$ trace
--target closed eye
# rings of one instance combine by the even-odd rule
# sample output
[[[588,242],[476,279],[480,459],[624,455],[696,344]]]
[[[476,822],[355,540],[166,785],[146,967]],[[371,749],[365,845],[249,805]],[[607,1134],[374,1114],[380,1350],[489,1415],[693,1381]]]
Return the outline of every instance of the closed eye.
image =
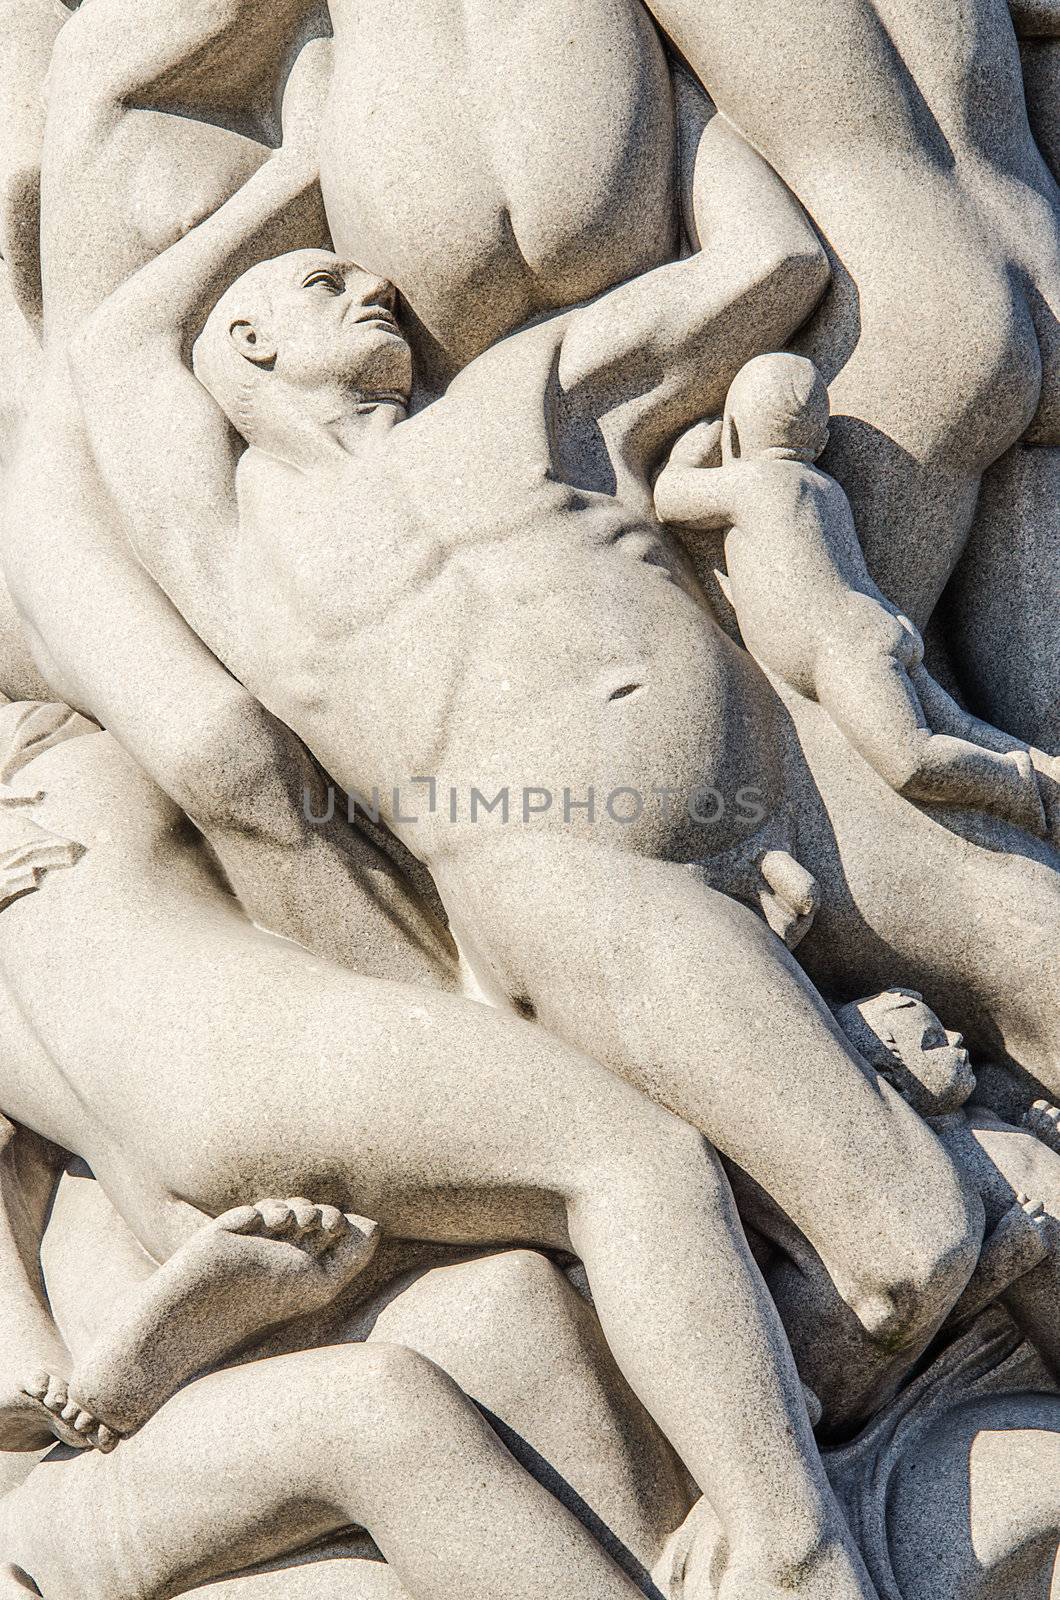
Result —
[[[303,288],[310,288],[323,284],[332,294],[342,294],[346,286],[335,274],[325,271],[319,271],[312,274],[304,280]]]
[[[613,701],[628,697],[636,692],[642,685],[635,683],[628,683],[614,690],[609,696],[609,700]]]

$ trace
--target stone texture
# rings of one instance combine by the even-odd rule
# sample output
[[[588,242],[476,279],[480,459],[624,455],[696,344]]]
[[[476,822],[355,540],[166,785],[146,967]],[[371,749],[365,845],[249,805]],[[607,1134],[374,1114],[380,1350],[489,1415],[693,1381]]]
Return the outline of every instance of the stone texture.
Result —
[[[1058,230],[1055,1],[775,0],[767,18],[734,0],[417,0],[400,7],[373,0],[157,0],[0,0],[0,492],[0,1599],[139,1600],[198,1591],[235,1600],[580,1595],[705,1600],[1034,1600],[1054,1584],[1060,1343],[1059,747],[1056,535]]]

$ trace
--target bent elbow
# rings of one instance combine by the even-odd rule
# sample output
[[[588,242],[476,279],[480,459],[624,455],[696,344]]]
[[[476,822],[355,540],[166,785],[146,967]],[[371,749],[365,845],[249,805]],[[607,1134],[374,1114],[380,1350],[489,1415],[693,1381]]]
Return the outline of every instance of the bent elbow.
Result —
[[[774,291],[788,306],[792,320],[792,332],[808,318],[820,301],[831,281],[831,269],[826,251],[814,232],[806,222],[775,251],[766,274]]]

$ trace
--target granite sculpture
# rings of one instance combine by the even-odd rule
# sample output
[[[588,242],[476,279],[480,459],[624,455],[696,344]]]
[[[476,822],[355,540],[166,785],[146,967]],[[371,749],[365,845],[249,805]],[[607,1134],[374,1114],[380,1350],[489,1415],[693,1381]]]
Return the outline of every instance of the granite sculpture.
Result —
[[[1057,593],[1060,8],[1050,0],[778,0],[766,18],[731,0],[411,0],[158,0],[1,0],[0,295],[0,1596],[72,1600],[595,1595],[680,1600],[1037,1600],[1055,1588],[1060,1470],[1060,686]]]

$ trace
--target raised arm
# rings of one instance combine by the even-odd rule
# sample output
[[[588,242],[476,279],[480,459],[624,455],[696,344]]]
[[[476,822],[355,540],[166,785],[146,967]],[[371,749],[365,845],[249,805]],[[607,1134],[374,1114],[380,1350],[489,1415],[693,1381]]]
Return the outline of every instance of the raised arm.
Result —
[[[746,482],[747,474],[738,464],[718,467],[696,467],[674,462],[664,468],[655,486],[655,509],[660,522],[680,526],[682,530],[706,532],[732,527],[739,519],[738,507],[742,485]]]
[[[78,11],[63,34],[62,54],[73,67],[83,69],[83,81],[95,95],[178,110],[209,106],[219,111],[241,101],[249,86],[258,82],[302,22],[319,9],[319,0],[190,0],[155,0],[146,8],[136,0],[93,0]]]
[[[318,243],[325,227],[315,170],[314,128],[295,128],[287,142],[221,209],[115,291],[72,341],[68,359],[100,473],[140,558],[198,632],[202,630],[183,604],[190,595],[210,595],[222,626],[228,617],[231,536],[235,527],[235,445],[226,417],[192,375],[187,363],[191,346],[219,293],[253,264],[294,248]]]
[[[691,232],[703,242],[696,255],[651,271],[612,290],[572,316],[561,354],[559,378],[567,393],[575,393],[598,416],[626,406],[636,452],[650,465],[677,434],[703,415],[719,414],[729,384],[741,367],[755,355],[781,348],[812,311],[830,279],[825,253],[801,207],[777,175],[701,94],[686,87],[682,90],[682,121],[686,130],[698,99],[701,126],[691,177]]]

